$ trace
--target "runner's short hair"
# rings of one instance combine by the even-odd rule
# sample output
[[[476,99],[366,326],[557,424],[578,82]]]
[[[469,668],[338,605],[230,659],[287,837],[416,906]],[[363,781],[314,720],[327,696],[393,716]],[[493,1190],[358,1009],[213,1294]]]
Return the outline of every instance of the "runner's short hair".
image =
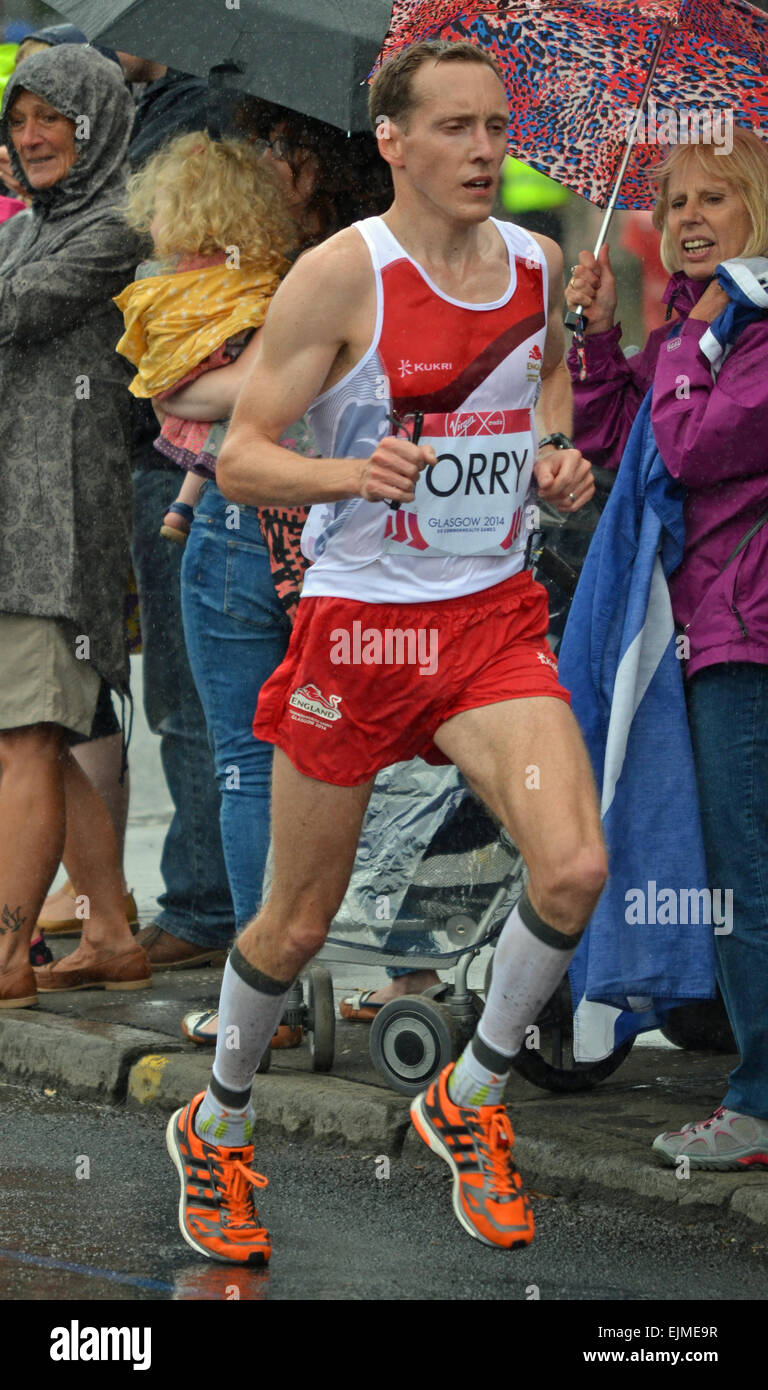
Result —
[[[682,265],[679,249],[674,243],[668,225],[669,191],[672,174],[682,162],[697,162],[707,173],[730,183],[741,197],[750,218],[752,231],[745,245],[738,253],[741,258],[768,255],[768,146],[751,130],[734,123],[732,131],[733,146],[729,153],[719,153],[719,147],[711,143],[674,145],[661,162],[648,170],[648,176],[657,189],[657,200],[653,215],[653,225],[661,234],[660,259],[670,275],[680,270]]]
[[[417,103],[412,90],[413,75],[429,60],[439,63],[454,62],[469,62],[480,63],[491,69],[504,86],[501,69],[493,56],[487,51],[471,43],[462,41],[435,40],[416,43],[401,50],[385,61],[375,76],[369,90],[368,108],[372,125],[375,130],[385,116],[405,130]]]

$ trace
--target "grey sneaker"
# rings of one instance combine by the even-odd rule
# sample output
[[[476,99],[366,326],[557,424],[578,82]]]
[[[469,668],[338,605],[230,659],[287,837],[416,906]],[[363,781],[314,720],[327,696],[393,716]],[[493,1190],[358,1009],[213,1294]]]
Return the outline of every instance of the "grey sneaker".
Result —
[[[738,1113],[720,1105],[707,1120],[684,1125],[680,1131],[666,1132],[656,1137],[651,1148],[671,1167],[683,1156],[689,1158],[691,1168],[718,1171],[735,1171],[768,1166],[768,1121]]]

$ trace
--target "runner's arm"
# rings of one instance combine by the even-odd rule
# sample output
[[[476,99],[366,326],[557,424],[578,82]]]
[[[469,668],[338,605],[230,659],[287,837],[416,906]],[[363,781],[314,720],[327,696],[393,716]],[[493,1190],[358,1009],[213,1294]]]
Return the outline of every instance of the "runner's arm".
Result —
[[[192,382],[170,395],[164,395],[156,402],[166,414],[171,414],[183,419],[206,422],[223,420],[231,415],[244,381],[256,358],[260,329],[256,329],[246,346],[235,360],[228,364],[203,373]]]
[[[367,500],[411,500],[420,469],[435,459],[432,451],[404,440],[384,439],[368,459],[308,459],[280,446],[277,442],[288,426],[300,419],[324,387],[336,359],[350,338],[352,324],[369,287],[370,268],[360,234],[349,230],[303,256],[282,283],[269,309],[255,362],[245,379],[218,462],[217,481],[225,496],[241,504],[291,506],[361,497]]]

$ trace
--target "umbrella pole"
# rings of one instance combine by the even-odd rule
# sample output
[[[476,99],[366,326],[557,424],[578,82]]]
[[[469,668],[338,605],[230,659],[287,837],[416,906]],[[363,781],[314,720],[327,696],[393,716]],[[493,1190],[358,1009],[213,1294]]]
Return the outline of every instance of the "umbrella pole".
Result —
[[[665,19],[653,53],[651,63],[640,99],[634,115],[625,151],[620,164],[612,194],[606,207],[593,252],[596,259],[606,239],[608,230],[616,205],[628,164],[636,139],[639,126],[639,117],[645,112],[659,59],[670,29],[670,21]],[[575,310],[569,310],[565,317],[565,325],[575,331],[584,332],[585,324],[581,305]]]

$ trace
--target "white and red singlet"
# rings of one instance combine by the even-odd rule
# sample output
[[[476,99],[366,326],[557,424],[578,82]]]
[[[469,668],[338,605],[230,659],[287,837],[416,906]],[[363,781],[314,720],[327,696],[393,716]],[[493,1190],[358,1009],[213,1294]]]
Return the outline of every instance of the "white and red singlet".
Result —
[[[354,224],[369,248],[376,286],[376,323],[372,342],[364,356],[342,380],[313,402],[308,413],[320,453],[326,457],[367,457],[387,433],[411,434],[417,411],[422,418],[420,442],[434,447],[438,462],[421,473],[413,501],[394,510],[385,503],[355,499],[312,507],[301,543],[313,563],[304,579],[304,596],[335,595],[374,603],[454,597],[483,590],[518,573],[523,568],[527,535],[525,511],[536,454],[534,408],[539,392],[546,326],[547,278],[545,255],[528,233],[512,224],[490,220],[507,247],[510,275],[505,293],[493,303],[464,303],[446,296],[407,253],[379,217]]]

